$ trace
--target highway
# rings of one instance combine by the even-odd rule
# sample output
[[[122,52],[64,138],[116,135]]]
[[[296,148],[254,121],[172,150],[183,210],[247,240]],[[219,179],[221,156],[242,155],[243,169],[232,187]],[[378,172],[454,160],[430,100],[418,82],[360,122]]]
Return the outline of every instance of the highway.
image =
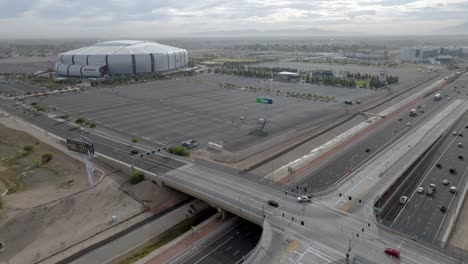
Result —
[[[387,117],[380,126],[346,147],[346,148],[331,156],[317,166],[305,172],[288,185],[290,186],[301,186],[306,188],[306,192],[312,194],[318,191],[322,191],[337,183],[349,174],[367,160],[371,158],[394,142],[408,133],[417,125],[423,122],[448,104],[451,98],[455,98],[462,95],[457,93],[458,90],[454,87],[459,87],[467,83],[466,77],[462,77],[451,84],[441,92],[444,98],[440,101],[434,101],[432,96],[423,97],[418,105],[413,106],[417,109],[418,116],[414,117],[409,116],[410,109],[406,109],[397,115],[391,117]],[[292,187],[289,191],[304,193],[304,188],[296,189]],[[410,126],[406,126],[409,121]],[[369,149],[367,153],[365,149]]]
[[[243,263],[243,259],[255,246],[258,242],[262,233],[262,229],[257,225],[245,220],[239,219],[232,228],[229,229],[224,233],[208,241],[203,245],[201,249],[191,252],[176,260],[168,262],[172,264],[216,264],[220,263],[227,264],[234,264]]]
[[[171,159],[167,163],[162,160],[145,158],[134,161],[137,167],[148,168],[147,176],[164,181],[167,185],[208,202],[216,207],[223,208],[264,227],[264,232],[260,243],[247,262],[258,264],[267,263],[287,263],[292,257],[296,263],[326,263],[343,261],[347,254],[358,260],[379,263],[394,263],[395,260],[384,254],[383,249],[387,247],[399,248],[402,253],[399,263],[422,263],[426,264],[449,263],[457,263],[458,259],[430,247],[425,246],[396,234],[391,235],[377,226],[371,211],[370,217],[364,217],[360,214],[351,214],[330,205],[331,201],[315,200],[311,203],[297,203],[295,196],[288,195],[283,191],[213,168]],[[433,136],[421,138],[420,134],[437,134],[449,122],[454,122],[449,117],[457,117],[459,107],[467,108],[463,100],[455,100],[451,105],[450,111],[444,111],[438,115],[439,119],[424,124],[417,129],[418,134],[409,133],[392,145],[392,153],[381,152],[391,157],[383,159],[373,159],[363,166],[361,171],[351,175],[352,179],[346,179],[353,187],[346,186],[348,192],[359,192],[364,197],[371,196],[365,201],[370,202],[398,174],[390,174],[381,179],[380,174],[372,175],[367,172],[385,169],[403,168],[413,155],[411,151],[424,142],[432,140]],[[128,153],[122,149],[122,143],[117,142],[94,135],[87,134],[99,147],[97,151],[126,163],[130,160]],[[47,117],[42,116],[34,117],[27,116],[26,119],[47,130],[62,137],[77,136],[76,132],[71,131],[66,127],[57,128],[56,121],[47,121]],[[280,207],[275,208],[268,205],[267,200],[276,200]],[[17,112],[14,107],[9,106],[7,110]],[[158,175],[150,173],[158,169],[161,170]],[[373,207],[364,206],[366,212]],[[311,255],[306,260],[302,257]],[[333,202],[339,197],[335,195]],[[98,145],[101,141],[105,144]],[[366,179],[370,175],[372,179]],[[358,183],[353,181],[359,179]],[[380,186],[381,182],[386,184]]]
[[[459,159],[458,154],[468,158],[468,148],[462,148],[458,147],[459,142],[464,146],[468,146],[468,137],[452,136],[452,130],[448,130],[444,141],[429,162],[427,168],[422,175],[422,179],[415,184],[405,186],[402,195],[407,196],[409,198],[406,204],[394,203],[384,220],[390,223],[391,227],[399,231],[426,241],[432,243],[440,239],[439,235],[444,219],[453,212],[452,206],[459,196],[450,192],[449,188],[454,185],[459,190],[461,185],[466,183],[466,175],[468,167],[468,162],[464,159]],[[465,128],[468,124],[468,114],[465,114],[461,120],[456,124],[453,130],[463,134],[468,134]],[[428,196],[425,192],[429,184],[436,184],[436,190],[433,195]],[[424,187],[424,193],[417,193],[417,187]],[[447,208],[447,212],[441,212],[440,209],[443,205]],[[449,184],[443,185],[442,180],[448,180]],[[455,174],[449,172],[450,169],[456,169]],[[436,167],[437,164],[442,164],[441,168]]]

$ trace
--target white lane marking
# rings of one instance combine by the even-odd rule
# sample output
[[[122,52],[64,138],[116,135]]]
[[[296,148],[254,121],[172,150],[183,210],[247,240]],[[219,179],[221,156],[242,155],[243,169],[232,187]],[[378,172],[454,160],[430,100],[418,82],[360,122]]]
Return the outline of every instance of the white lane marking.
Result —
[[[436,165],[445,154],[452,145],[454,141],[455,141],[459,138],[457,137],[453,137],[453,138],[446,148],[445,149],[440,155],[438,159],[433,164],[430,169],[423,178],[420,182],[422,184],[431,173],[431,172],[434,168]],[[411,195],[403,206],[399,213],[390,226],[391,228],[403,212],[406,207],[410,202],[413,197],[416,193],[418,191],[414,190]],[[468,125],[468,122],[463,126],[464,127]]]
[[[228,242],[234,237],[232,236],[230,237],[225,241],[209,252],[202,258],[200,259],[196,262],[193,264],[197,264],[198,263],[207,257],[216,250],[220,247],[227,243]],[[186,261],[182,262],[182,263],[186,263],[184,262]]]

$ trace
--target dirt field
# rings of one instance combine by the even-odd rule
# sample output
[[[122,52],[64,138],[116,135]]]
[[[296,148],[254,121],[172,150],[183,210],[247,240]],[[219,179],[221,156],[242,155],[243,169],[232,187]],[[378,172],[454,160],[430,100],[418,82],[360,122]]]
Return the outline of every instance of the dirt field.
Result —
[[[174,190],[160,187],[148,180],[136,185],[127,185],[128,176],[109,167],[102,167],[95,165],[97,179],[103,179],[94,188],[90,188],[83,164],[68,153],[63,146],[58,144],[53,137],[47,135],[31,126],[0,115],[0,190],[3,194],[8,187],[8,194],[3,197],[3,208],[0,212],[0,241],[4,243],[4,250],[0,254],[0,263],[28,264],[37,262],[80,242],[73,250],[90,245],[99,237],[103,238],[125,228],[127,222],[121,225],[112,222],[112,217],[116,215],[118,223],[136,216],[136,220],[147,216],[139,214],[147,209],[143,204],[151,207],[152,211],[158,212],[185,200],[187,196]],[[42,163],[42,153],[53,153],[53,159],[46,163]],[[33,150],[28,153],[23,147],[33,145]],[[100,234],[92,239],[93,235]]]
[[[74,193],[86,187],[87,181],[84,165],[77,160],[65,155],[51,146],[40,142],[29,134],[0,125],[0,192],[2,193],[8,189],[8,193],[4,198],[5,208],[30,208],[65,196],[69,194]],[[43,162],[42,157],[46,152],[52,154],[52,160],[48,162]]]

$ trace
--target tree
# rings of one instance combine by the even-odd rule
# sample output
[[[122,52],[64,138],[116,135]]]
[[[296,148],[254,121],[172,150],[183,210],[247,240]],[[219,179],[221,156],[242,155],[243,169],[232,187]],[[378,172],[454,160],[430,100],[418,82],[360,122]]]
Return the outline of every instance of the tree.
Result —
[[[51,153],[46,153],[42,154],[42,163],[45,164],[49,162],[53,159],[53,154]]]
[[[96,126],[96,124],[94,123],[90,123],[89,127],[91,128],[95,128]]]

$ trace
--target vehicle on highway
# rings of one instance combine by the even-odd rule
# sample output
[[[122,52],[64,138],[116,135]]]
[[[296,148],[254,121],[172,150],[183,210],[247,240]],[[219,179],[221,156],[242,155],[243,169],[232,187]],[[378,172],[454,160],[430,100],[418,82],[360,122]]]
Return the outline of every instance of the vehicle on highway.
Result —
[[[311,201],[310,197],[309,197],[305,195],[300,195],[302,196],[297,197],[297,201],[300,202],[311,202]]]
[[[437,168],[442,168],[442,164],[438,163],[436,165]]]
[[[457,136],[458,132],[457,131],[453,131],[452,134],[453,136]]]
[[[353,104],[351,100],[345,100],[345,104],[353,105],[351,104]]]
[[[459,156],[458,154],[458,159],[463,160],[464,158],[464,156],[460,154]]]
[[[434,101],[438,101],[441,100],[441,94],[439,93],[437,94],[435,94],[434,97]]]
[[[387,248],[383,251],[388,255],[389,255],[393,257],[399,258],[400,256],[400,252],[396,249],[391,248]]]
[[[407,126],[411,126],[411,122],[407,122],[406,125]]]
[[[400,118],[399,117],[398,121],[402,121],[404,119]]]
[[[449,183],[450,182],[446,179],[445,179],[441,182],[445,185],[448,185]]]
[[[422,187],[418,187],[417,190],[418,193],[423,193],[424,192],[424,188]]]
[[[417,116],[417,110],[416,109],[412,109],[410,112],[409,116],[413,117]]]
[[[368,153],[372,150],[370,148],[366,148],[365,151],[367,153]]]
[[[279,205],[276,201],[272,200],[268,200],[268,204],[271,206],[276,207],[280,206]]]
[[[181,143],[181,146],[185,147],[187,149],[192,149],[198,146],[199,145],[198,141],[197,141],[193,139],[190,139]]]
[[[456,174],[456,170],[452,168],[450,169],[449,170],[450,173],[455,175]]]
[[[131,154],[137,154],[140,152],[138,150],[134,149],[132,151],[131,149]]]
[[[445,213],[447,210],[448,209],[444,206],[443,205],[440,209],[441,212]]]
[[[361,102],[362,101],[358,100],[357,99],[356,104],[361,104]]]
[[[460,148],[463,148],[463,144],[462,143],[458,143],[458,145],[456,145]]]
[[[460,137],[463,137],[463,134],[462,133],[458,133],[459,138]]]
[[[450,190],[451,193],[455,193],[457,190],[456,186],[452,186],[451,185]]]
[[[405,204],[407,202],[408,198],[407,196],[401,196],[399,201],[401,205],[402,204]]]

